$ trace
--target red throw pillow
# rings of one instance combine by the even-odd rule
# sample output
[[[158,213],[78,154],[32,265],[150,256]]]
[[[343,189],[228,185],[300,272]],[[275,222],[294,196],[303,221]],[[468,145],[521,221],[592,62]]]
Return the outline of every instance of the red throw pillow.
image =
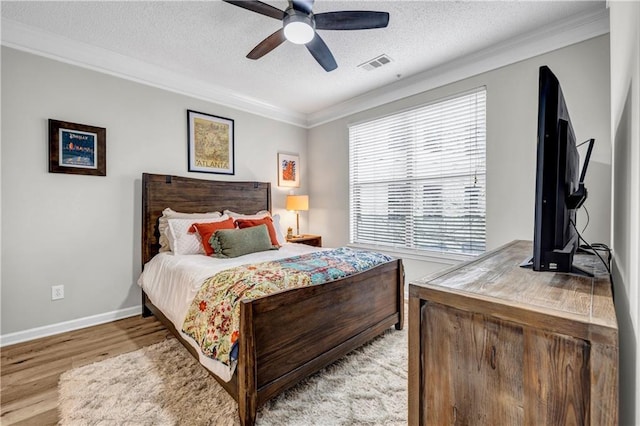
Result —
[[[266,217],[261,219],[237,219],[235,223],[240,229],[252,227],[264,224],[267,228],[271,242],[273,246],[280,247],[276,234],[274,225],[271,217]]]
[[[197,231],[201,238],[204,250],[207,256],[213,255],[214,251],[209,242],[210,238],[217,230],[224,229],[235,229],[234,223],[232,218],[222,221],[218,222],[206,223],[195,223],[189,228],[189,232],[193,232]]]

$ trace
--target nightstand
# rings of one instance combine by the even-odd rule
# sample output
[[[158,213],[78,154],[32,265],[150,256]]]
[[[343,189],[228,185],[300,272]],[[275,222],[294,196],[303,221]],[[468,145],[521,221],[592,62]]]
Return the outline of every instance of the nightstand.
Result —
[[[322,247],[322,237],[318,235],[305,234],[300,236],[287,237],[287,242],[294,243],[299,243],[308,245],[316,247]]]

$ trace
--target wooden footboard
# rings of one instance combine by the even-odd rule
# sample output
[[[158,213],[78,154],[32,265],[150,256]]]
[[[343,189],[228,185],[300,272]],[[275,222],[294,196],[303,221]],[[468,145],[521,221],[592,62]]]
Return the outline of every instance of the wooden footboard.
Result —
[[[291,290],[250,301],[243,301],[241,308],[241,326],[238,371],[238,400],[241,423],[245,425],[254,425],[257,408],[270,399],[380,334],[394,324],[397,330],[402,328],[404,317],[404,277],[401,260],[396,260],[342,280],[319,285]]]

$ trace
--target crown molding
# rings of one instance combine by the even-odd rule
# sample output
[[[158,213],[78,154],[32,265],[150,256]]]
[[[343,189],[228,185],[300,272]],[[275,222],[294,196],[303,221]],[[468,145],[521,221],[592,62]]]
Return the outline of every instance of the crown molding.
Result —
[[[298,112],[282,108],[263,101],[239,94],[225,88],[184,76],[178,73],[105,49],[76,41],[2,17],[1,21],[2,35],[2,45],[62,62],[74,65],[165,90],[229,107],[306,128],[306,115]]]
[[[537,31],[521,36],[415,75],[403,79],[308,115],[281,107],[217,86],[184,76],[157,66],[98,47],[79,42],[7,19],[2,17],[2,45],[107,74],[236,109],[305,128],[312,128],[347,116],[467,78],[601,35],[609,32],[609,8],[577,16],[570,19],[541,28]]]
[[[370,109],[448,84],[508,65],[605,34],[609,33],[609,8],[603,10],[583,14],[564,21],[543,27],[536,31],[493,46],[418,74],[411,76],[322,110],[307,115],[307,126],[311,128],[363,111]]]

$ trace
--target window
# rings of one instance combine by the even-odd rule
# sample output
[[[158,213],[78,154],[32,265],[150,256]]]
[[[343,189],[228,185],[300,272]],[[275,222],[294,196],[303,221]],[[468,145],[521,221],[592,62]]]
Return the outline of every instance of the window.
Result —
[[[486,88],[480,88],[472,92],[371,121],[349,126],[350,172],[350,243],[383,246],[395,248],[446,253],[477,254],[485,252],[486,120]]]

